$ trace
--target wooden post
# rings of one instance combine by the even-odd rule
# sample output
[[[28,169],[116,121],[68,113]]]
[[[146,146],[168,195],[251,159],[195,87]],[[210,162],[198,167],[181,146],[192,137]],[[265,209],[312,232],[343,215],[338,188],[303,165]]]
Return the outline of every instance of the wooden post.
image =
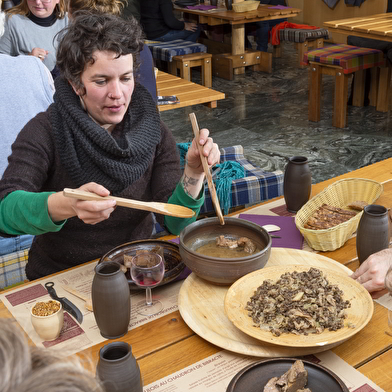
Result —
[[[232,54],[235,55],[240,54],[244,54],[245,52],[245,25],[232,25]],[[241,74],[245,73],[245,67],[239,67],[234,69],[234,74]]]

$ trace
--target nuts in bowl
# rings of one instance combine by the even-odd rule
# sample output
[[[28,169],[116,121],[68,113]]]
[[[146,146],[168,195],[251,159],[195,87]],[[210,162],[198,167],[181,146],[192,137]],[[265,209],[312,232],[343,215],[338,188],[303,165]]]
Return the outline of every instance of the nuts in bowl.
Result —
[[[32,307],[31,312],[31,321],[34,328],[38,335],[45,341],[52,340],[56,339],[60,334],[60,332],[63,326],[63,309],[61,303],[55,300],[50,300],[46,302],[38,302]]]

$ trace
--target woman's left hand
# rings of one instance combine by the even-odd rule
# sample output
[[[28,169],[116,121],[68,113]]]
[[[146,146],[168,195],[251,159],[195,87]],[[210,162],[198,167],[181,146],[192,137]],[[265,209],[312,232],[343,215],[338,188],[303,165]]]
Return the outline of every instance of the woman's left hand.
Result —
[[[199,144],[203,147],[202,151],[204,156],[207,157],[207,161],[210,168],[211,167],[220,162],[220,152],[218,146],[209,135],[209,130],[204,128],[199,131]],[[204,172],[196,140],[194,138],[191,145],[188,150],[186,160],[188,168],[196,175],[198,174],[200,175],[204,174]]]

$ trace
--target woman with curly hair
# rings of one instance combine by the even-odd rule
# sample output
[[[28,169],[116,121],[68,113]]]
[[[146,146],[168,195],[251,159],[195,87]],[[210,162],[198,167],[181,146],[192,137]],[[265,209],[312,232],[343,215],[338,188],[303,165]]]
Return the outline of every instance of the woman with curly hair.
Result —
[[[66,0],[23,0],[20,4],[5,11],[6,13],[6,21],[4,34],[0,39],[0,53],[7,54],[12,56],[25,55],[32,55],[40,58],[51,72],[55,66],[56,60],[56,43],[54,39],[55,35],[61,30],[68,25],[68,21]]]

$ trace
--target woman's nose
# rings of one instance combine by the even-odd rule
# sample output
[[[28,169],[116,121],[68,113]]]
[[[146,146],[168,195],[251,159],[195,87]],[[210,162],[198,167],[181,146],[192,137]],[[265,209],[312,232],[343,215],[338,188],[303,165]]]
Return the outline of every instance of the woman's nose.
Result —
[[[118,83],[112,83],[110,86],[110,90],[109,95],[108,93],[109,98],[116,99],[121,98],[121,91],[120,87]]]

